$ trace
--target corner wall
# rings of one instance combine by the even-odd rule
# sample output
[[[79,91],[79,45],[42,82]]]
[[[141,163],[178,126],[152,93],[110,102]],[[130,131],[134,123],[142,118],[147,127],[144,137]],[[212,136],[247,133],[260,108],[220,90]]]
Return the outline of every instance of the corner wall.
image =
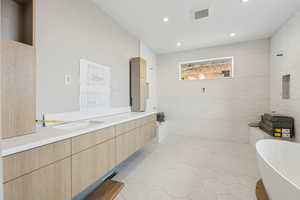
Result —
[[[2,115],[0,115],[0,200],[2,200],[4,199],[3,184],[3,167],[2,150]],[[2,63],[2,50],[3,52],[2,45],[2,40],[0,40],[0,63]],[[1,96],[2,94],[2,85],[1,87],[2,81],[2,74],[0,74],[0,98]],[[2,98],[1,97],[0,99],[0,114],[2,111],[2,101],[1,103]],[[2,32],[1,27],[2,29],[1,21],[0,19],[0,35],[2,38]],[[2,16],[1,14],[2,10],[1,8],[2,4],[0,2],[0,16]],[[0,73],[2,73],[2,70],[0,70]]]
[[[169,130],[170,134],[177,134],[212,139],[217,139],[234,141],[239,142],[248,142],[248,123],[255,120],[258,120],[261,114],[269,111],[269,55],[270,41],[266,39],[215,47],[162,55],[158,56],[158,111],[164,111],[169,122]],[[234,56],[234,77],[230,79],[183,81],[178,81],[179,71],[179,62],[227,56]],[[201,88],[206,88],[206,93],[201,93]]]
[[[279,29],[274,35],[271,40],[270,67],[270,75],[271,95],[270,93],[271,101],[270,105],[271,110],[285,115],[289,115],[295,118],[296,134],[296,140],[300,142],[300,79],[300,23],[300,12],[299,12],[292,16],[290,20]],[[290,91],[290,99],[284,100],[281,98],[282,94],[282,76],[287,74],[291,74]],[[283,56],[275,56],[279,53],[283,53]]]
[[[91,0],[42,0],[37,2],[37,102],[37,116],[40,117],[42,112],[47,113],[59,113],[75,111],[79,111],[79,60],[83,58],[91,61],[111,67],[112,81],[112,107],[120,107],[129,106],[129,64],[130,58],[139,56],[139,46],[138,39],[130,34],[102,10]],[[65,85],[65,75],[71,75],[71,85]]]

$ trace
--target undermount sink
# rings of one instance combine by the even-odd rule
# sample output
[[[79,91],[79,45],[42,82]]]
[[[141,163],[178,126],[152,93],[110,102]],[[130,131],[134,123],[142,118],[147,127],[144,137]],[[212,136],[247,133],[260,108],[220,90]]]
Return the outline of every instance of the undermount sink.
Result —
[[[53,127],[57,129],[70,130],[78,130],[89,127],[89,126],[93,126],[98,125],[104,123],[104,121],[88,120],[83,120],[85,121],[80,121],[64,123]]]

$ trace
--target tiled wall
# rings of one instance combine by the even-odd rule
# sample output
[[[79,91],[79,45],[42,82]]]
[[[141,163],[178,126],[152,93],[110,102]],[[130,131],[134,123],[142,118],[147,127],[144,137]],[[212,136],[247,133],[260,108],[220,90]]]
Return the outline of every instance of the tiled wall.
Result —
[[[216,47],[163,55],[158,56],[158,105],[159,111],[164,111],[169,122],[169,126],[170,134],[182,134],[188,136],[198,136],[203,138],[218,139],[223,139],[241,142],[248,142],[248,122],[257,120],[262,113],[269,111],[269,49],[270,41],[267,39]],[[178,81],[179,67],[179,62],[208,58],[221,57],[234,56],[235,60],[234,78],[230,79],[183,81]],[[201,88],[206,88],[206,93],[202,93]]]
[[[296,137],[297,141],[300,141],[300,76],[300,12],[298,12],[272,37],[271,42],[270,68],[271,102],[271,110],[280,113],[287,115],[293,116],[295,118],[296,128]],[[286,100],[281,98],[282,94],[282,76],[287,74],[291,74],[290,87],[290,99]],[[280,53],[283,53],[283,56],[275,56]]]

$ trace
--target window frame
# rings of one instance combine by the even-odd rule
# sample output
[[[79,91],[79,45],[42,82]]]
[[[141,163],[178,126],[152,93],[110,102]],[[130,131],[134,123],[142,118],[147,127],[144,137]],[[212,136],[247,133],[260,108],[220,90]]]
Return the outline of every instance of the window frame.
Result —
[[[205,59],[201,59],[197,60],[187,61],[179,62],[179,77],[178,77],[180,81],[198,81],[211,80],[226,79],[230,79],[234,78],[234,60],[234,56],[228,56],[226,57],[217,57]],[[232,65],[231,76],[229,77],[223,77],[215,78],[205,79],[189,80],[182,80],[182,73],[181,69],[183,64],[191,64],[199,62],[212,61],[220,60],[224,60],[225,59],[231,59],[232,61]]]

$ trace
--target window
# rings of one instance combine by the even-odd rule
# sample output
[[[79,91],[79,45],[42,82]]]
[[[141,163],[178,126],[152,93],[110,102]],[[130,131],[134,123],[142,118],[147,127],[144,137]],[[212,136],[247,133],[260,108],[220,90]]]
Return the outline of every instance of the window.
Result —
[[[192,61],[180,63],[180,80],[201,80],[210,79],[225,78],[229,78],[233,77],[233,57],[226,57],[222,58],[204,59],[202,60]]]

